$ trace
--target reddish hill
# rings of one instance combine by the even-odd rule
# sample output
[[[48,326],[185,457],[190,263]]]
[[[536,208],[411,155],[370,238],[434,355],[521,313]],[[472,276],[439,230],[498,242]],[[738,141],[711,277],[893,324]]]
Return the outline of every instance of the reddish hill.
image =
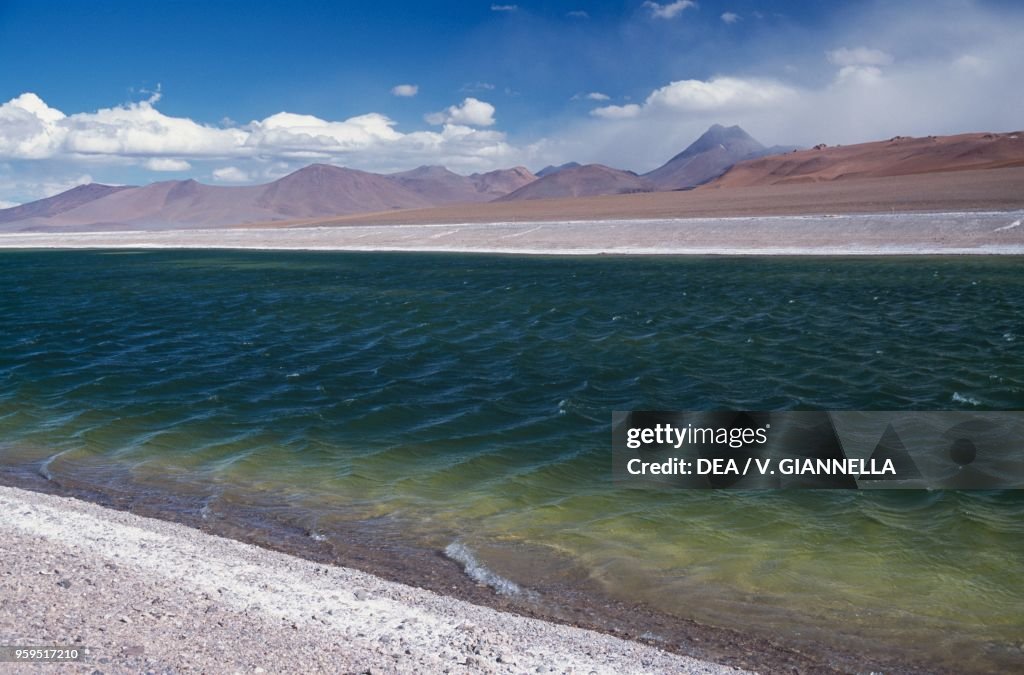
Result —
[[[978,133],[939,137],[896,137],[889,140],[835,147],[817,146],[812,149],[739,162],[707,188],[797,184],[855,178],[873,178],[953,171],[988,169],[1024,166],[1024,132],[1006,133]]]
[[[535,181],[495,201],[511,201],[621,194],[652,191],[654,187],[652,183],[634,173],[615,169],[599,164],[591,164],[558,171]]]

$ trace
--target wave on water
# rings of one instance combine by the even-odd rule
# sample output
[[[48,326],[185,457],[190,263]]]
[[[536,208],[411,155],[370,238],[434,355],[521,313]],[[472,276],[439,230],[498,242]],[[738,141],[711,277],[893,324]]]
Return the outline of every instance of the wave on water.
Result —
[[[48,481],[53,481],[54,477],[50,470],[51,464],[62,456],[71,450],[67,449],[46,458],[39,466],[38,471],[39,475]]]
[[[978,399],[968,395],[963,395],[958,392],[954,392],[951,398],[952,401],[958,403],[967,404],[973,406],[980,406],[982,402],[978,400]]]
[[[499,575],[482,564],[464,544],[456,541],[451,543],[445,548],[444,552],[447,557],[463,565],[465,573],[475,581],[490,587],[501,595],[515,596],[523,594],[523,589],[516,583]]]

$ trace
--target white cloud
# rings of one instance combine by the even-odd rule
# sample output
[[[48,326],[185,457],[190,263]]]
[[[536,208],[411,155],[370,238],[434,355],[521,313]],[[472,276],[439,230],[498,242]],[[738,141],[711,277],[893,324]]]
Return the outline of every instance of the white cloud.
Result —
[[[38,159],[52,156],[62,145],[67,132],[61,125],[65,118],[64,113],[50,107],[35,94],[28,92],[0,105],[0,157],[28,159]]]
[[[437,125],[448,124],[476,126],[491,126],[495,124],[494,114],[496,108],[489,103],[477,99],[473,97],[467,97],[461,104],[451,106],[445,111],[430,114],[426,116],[426,122]]]
[[[566,16],[570,18],[585,19],[589,19],[589,13],[583,10],[574,10],[567,12]]]
[[[409,84],[401,84],[394,86],[391,90],[392,94],[399,97],[415,97],[418,93],[419,85]]]
[[[705,81],[692,79],[672,82],[652,92],[647,98],[643,107],[646,110],[668,109],[673,111],[702,112],[732,111],[770,106],[795,95],[795,89],[776,80],[756,78],[726,77],[722,76]]]
[[[876,82],[880,82],[882,78],[882,70],[876,66],[850,65],[841,68],[838,72],[835,80],[836,84],[847,84],[855,82],[864,85],[868,85]]]
[[[395,123],[386,116],[376,113],[365,114],[336,122],[324,120],[314,116],[282,112],[248,125],[249,133],[243,145],[257,153],[288,157],[323,157],[333,153],[365,150],[379,143],[399,140],[403,135],[393,129]]]
[[[606,106],[592,110],[590,115],[606,119],[622,119],[633,118],[639,116],[641,112],[641,107],[636,104],[628,104],[623,106],[613,105]]]
[[[492,4],[490,8],[492,11],[499,12],[513,12],[518,10],[518,5],[512,4],[501,5],[497,4]]]
[[[199,124],[190,119],[166,116],[148,100],[86,113],[79,113],[68,116],[59,122],[65,133],[61,150],[66,153],[90,155],[139,156],[195,156],[229,154],[245,141],[246,133],[239,129],[221,129]]]
[[[0,200],[0,209],[6,209],[15,207],[20,205],[20,203],[11,201]]]
[[[853,66],[882,66],[891,64],[894,60],[891,55],[881,50],[861,46],[852,48],[843,47],[826,52],[826,56],[829,62],[842,67]]]
[[[155,157],[147,160],[144,164],[144,167],[152,171],[163,172],[175,172],[186,171],[191,168],[191,164],[187,161],[171,158]]]
[[[646,117],[667,117],[678,125],[678,113],[703,114],[732,114],[743,111],[769,107],[797,96],[796,90],[778,81],[752,78],[717,77],[707,81],[695,80],[685,80],[673,82],[653,91],[642,104],[612,105],[600,107],[591,111],[592,116],[605,119],[618,120]]]
[[[213,127],[185,118],[165,115],[149,100],[88,112],[65,115],[29,92],[0,105],[0,161],[43,162],[52,165],[140,166],[150,170],[185,170],[185,163],[208,162],[227,159],[254,179],[263,177],[239,162],[278,160],[293,164],[311,161],[332,161],[370,170],[398,170],[426,163],[442,163],[471,170],[489,170],[510,163],[527,162],[499,131],[480,131],[473,128],[494,126],[494,105],[471,97],[439,114],[440,131],[399,132],[393,119],[379,113],[368,113],[336,121],[284,111],[244,125]],[[0,196],[21,198],[25,190],[11,191]],[[220,174],[220,181],[239,177],[231,172]]]
[[[648,9],[652,18],[667,19],[672,19],[678,16],[686,9],[696,7],[696,3],[691,0],[677,0],[668,4],[661,4],[648,0],[643,3],[643,7]]]
[[[606,101],[610,99],[610,96],[600,92],[590,92],[585,95],[585,99],[596,101]]]
[[[216,182],[233,183],[245,183],[250,181],[251,177],[249,173],[241,169],[234,166],[226,166],[212,171],[212,177]]]
[[[742,17],[738,14],[734,12],[729,11],[722,13],[720,17],[723,22],[727,24],[733,24],[739,21]]]

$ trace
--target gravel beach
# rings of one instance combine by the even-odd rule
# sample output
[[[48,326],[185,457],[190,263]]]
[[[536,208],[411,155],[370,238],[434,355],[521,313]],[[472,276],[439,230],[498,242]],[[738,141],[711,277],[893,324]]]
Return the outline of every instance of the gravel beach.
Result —
[[[181,525],[146,518],[67,498],[0,486],[0,570],[0,646],[74,646],[89,653],[83,662],[58,666],[2,663],[1,672],[164,673],[208,672],[503,673],[738,673],[743,671],[666,652],[599,633],[499,612],[346,568],[324,565],[207,534]]]

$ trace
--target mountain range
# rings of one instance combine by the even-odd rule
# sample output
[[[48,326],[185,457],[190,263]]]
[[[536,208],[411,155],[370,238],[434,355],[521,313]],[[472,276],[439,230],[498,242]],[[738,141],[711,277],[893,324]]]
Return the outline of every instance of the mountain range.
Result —
[[[139,187],[117,187],[92,184],[78,187],[54,197],[0,211],[0,228],[7,230],[32,230],[212,227],[236,224],[286,220],[433,206],[444,204],[492,200],[536,179],[531,172],[521,167],[462,177],[441,167],[426,167],[393,175],[383,175],[323,164],[313,164],[267,184],[250,186],[210,186],[193,180],[165,181]]]
[[[788,152],[796,148],[789,146],[774,146],[768,149],[738,126],[725,127],[716,123],[689,146],[660,167],[642,175],[597,164],[582,166],[575,162],[547,167],[536,174],[538,179],[501,198],[500,201],[510,201],[619,194],[690,189],[719,177],[738,162],[767,155]]]
[[[55,196],[0,211],[0,231],[53,231],[91,229],[166,229],[214,227],[252,223],[287,222],[463,204],[522,201],[685,190],[779,185],[976,169],[1024,166],[1024,138],[1020,132],[916,138],[895,137],[887,141],[803,150],[777,146],[767,148],[737,126],[714,125],[688,147],[654,170],[642,175],[598,164],[549,166],[535,174],[521,167],[463,176],[437,165],[384,175],[324,164],[313,164],[266,184],[246,186],[213,186],[191,180],[165,181],[143,186],[82,185]]]
[[[238,224],[281,221],[457,204],[619,194],[688,188],[714,178],[740,159],[765,153],[765,148],[739,127],[713,126],[696,141],[663,166],[645,175],[596,164],[583,166],[576,162],[546,167],[536,175],[521,167],[463,176],[437,165],[384,175],[324,164],[313,164],[267,184],[248,186],[205,185],[194,180],[165,181],[143,186],[82,185],[50,198],[0,211],[0,230],[41,230],[217,227]]]

